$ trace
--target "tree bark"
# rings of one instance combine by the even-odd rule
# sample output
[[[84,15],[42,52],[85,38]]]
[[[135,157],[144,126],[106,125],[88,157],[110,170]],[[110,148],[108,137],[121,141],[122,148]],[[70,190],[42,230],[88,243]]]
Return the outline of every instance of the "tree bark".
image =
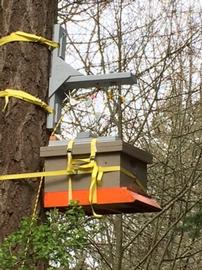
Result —
[[[4,104],[4,99],[0,98],[0,175],[5,174],[40,171],[43,166],[40,156],[40,146],[46,145],[48,141],[48,134],[46,130],[46,118],[47,114],[44,110],[37,106],[14,98],[10,98],[8,106],[5,112],[2,112]],[[13,42],[0,47],[0,90],[11,88],[25,91],[47,102],[50,57],[51,53],[47,47],[40,44],[27,42]],[[16,31],[22,31],[39,35],[52,39],[52,32],[53,26],[56,16],[57,4],[57,0],[0,0],[0,38]],[[9,234],[18,228],[20,222],[23,216],[31,216],[39,182],[36,178],[36,180],[4,181],[0,183],[0,242]]]

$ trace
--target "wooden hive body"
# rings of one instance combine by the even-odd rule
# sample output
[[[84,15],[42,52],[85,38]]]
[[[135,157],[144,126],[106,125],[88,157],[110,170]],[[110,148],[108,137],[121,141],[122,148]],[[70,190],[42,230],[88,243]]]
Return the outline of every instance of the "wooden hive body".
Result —
[[[160,209],[156,202],[148,197],[146,193],[147,185],[147,164],[152,162],[152,157],[149,153],[125,143],[122,140],[108,139],[103,140],[98,138],[96,144],[97,151],[95,160],[99,166],[118,166],[122,169],[133,174],[137,178],[134,179],[121,170],[104,173],[102,179],[98,184],[97,189],[97,203],[93,206],[98,212],[103,214],[116,213],[125,213],[157,211]],[[68,176],[52,176],[45,179],[44,196],[44,206],[48,208],[51,207],[59,207],[57,208],[67,207],[69,203],[68,198]],[[53,142],[50,146],[41,148],[41,157],[45,158],[45,171],[59,170],[63,170],[67,168],[67,142]],[[72,199],[77,201],[84,206],[87,213],[91,213],[91,206],[88,199],[89,195],[89,189],[91,181],[91,174],[73,175],[72,178]],[[90,145],[91,139],[86,140],[76,140],[73,148],[72,153],[74,159],[90,157]],[[142,200],[146,199],[147,203],[141,203],[145,206],[143,207],[138,206],[138,200]],[[151,202],[148,204],[148,199]]]

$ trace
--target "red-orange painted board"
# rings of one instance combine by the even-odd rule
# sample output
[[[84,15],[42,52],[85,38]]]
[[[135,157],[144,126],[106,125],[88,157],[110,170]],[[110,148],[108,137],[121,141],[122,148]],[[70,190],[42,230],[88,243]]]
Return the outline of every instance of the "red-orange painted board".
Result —
[[[129,190],[125,187],[119,187],[117,188],[99,188],[97,191],[97,205],[107,205],[118,204],[133,203],[137,201],[143,204],[150,206],[154,208],[158,208],[160,211],[160,208],[156,201],[148,197],[141,195]],[[68,191],[64,192],[45,192],[44,195],[44,207],[46,208],[61,207],[67,207],[68,205]],[[77,190],[72,192],[72,199],[78,201],[80,205],[87,206],[89,205],[89,191],[87,190]]]

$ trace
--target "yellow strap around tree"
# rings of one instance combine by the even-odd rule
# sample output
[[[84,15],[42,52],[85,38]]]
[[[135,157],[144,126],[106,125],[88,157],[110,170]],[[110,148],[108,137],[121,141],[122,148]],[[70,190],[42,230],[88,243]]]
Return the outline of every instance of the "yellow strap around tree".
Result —
[[[5,175],[1,175],[0,177],[0,181],[15,180],[22,180],[30,178],[30,179],[33,178],[47,177],[54,176],[60,176],[67,175],[67,171],[65,170],[59,170],[55,171],[50,171],[42,172],[26,173],[13,174]]]
[[[9,98],[12,97],[17,98],[22,100],[39,106],[46,110],[48,113],[52,113],[53,111],[53,109],[40,99],[32,95],[27,93],[27,92],[20,90],[11,89],[7,89],[5,90],[1,90],[0,93],[0,98],[5,98],[5,104],[3,110],[4,111],[5,111],[9,101]]]
[[[37,35],[24,32],[20,31],[16,31],[18,32],[14,32],[7,36],[1,38],[0,41],[0,46],[2,46],[8,43],[18,41],[26,42],[30,42],[39,43],[50,47],[57,48],[59,47],[59,44],[53,41]]]

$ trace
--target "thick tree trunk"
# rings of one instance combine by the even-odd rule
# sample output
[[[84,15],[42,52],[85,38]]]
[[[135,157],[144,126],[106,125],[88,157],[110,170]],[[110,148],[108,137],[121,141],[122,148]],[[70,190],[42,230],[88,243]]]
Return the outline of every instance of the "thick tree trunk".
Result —
[[[4,99],[0,98],[0,174],[4,174],[28,172],[33,172],[41,170],[43,166],[40,157],[40,146],[47,144],[48,136],[46,129],[46,118],[47,114],[44,110],[37,106],[11,97],[6,112],[2,112],[4,104]],[[47,101],[50,54],[49,48],[39,44],[20,42],[13,42],[0,47],[0,90],[10,88],[23,90],[42,99],[43,101]],[[0,0],[0,37],[2,37],[16,31],[23,31],[43,36],[52,39],[52,32],[54,21],[56,16],[57,4],[57,0]],[[7,235],[17,228],[22,217],[31,215],[39,182],[35,178],[35,181],[6,181],[0,183],[0,241]]]

